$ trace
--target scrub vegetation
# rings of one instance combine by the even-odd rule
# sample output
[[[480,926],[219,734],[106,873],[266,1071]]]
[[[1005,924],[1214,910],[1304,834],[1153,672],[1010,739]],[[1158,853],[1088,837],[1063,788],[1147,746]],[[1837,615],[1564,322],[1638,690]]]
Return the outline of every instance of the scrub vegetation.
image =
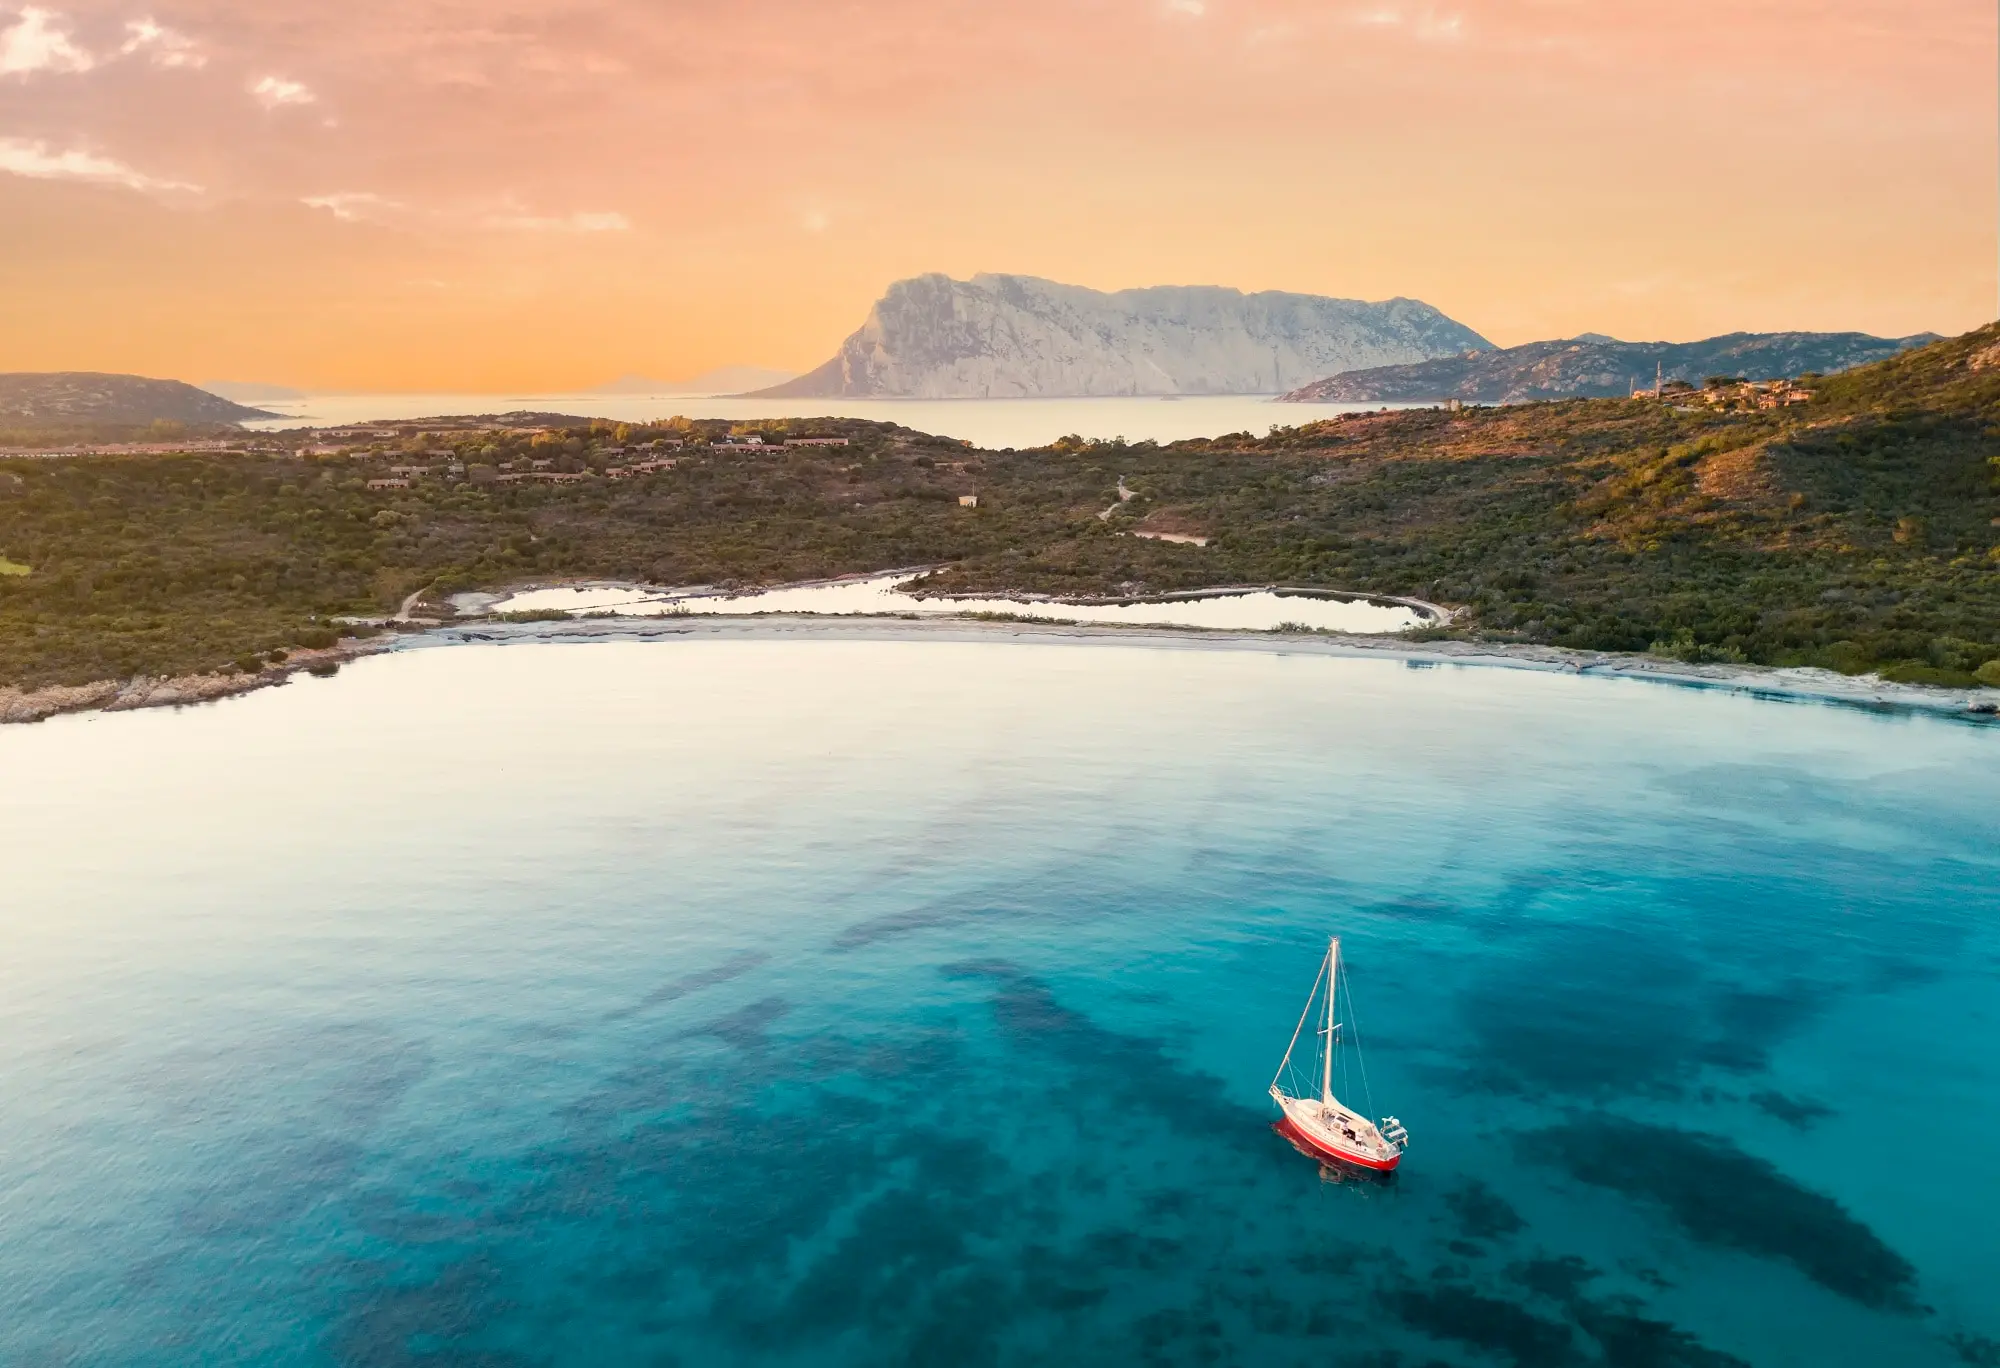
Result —
[[[1774,411],[1680,411],[1666,401],[1576,400],[1503,408],[1370,414],[1172,445],[1069,438],[1037,451],[982,451],[887,424],[827,419],[735,425],[681,420],[641,430],[533,414],[399,432],[302,458],[290,451],[0,459],[0,561],[33,572],[0,574],[0,684],[39,685],[254,665],[274,651],[329,642],[344,616],[384,616],[407,597],[573,576],[740,586],[937,563],[932,589],[1130,595],[1231,584],[1288,583],[1422,597],[1465,609],[1448,634],[1718,661],[1816,665],[1919,683],[2000,684],[2000,326],[1811,384],[1813,400]],[[370,488],[392,462],[428,465],[404,487]],[[778,446],[802,435],[847,437],[848,446]],[[1205,535],[1206,547],[1132,534]],[[672,468],[634,469],[648,457],[672,458]],[[723,445],[755,432],[768,446]],[[631,451],[661,438],[684,446]]]

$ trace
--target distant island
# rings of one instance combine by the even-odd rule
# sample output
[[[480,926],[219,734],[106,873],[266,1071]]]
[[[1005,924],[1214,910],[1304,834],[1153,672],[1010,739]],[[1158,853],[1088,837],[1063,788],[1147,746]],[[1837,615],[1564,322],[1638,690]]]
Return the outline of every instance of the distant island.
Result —
[[[1710,377],[1762,380],[1841,372],[1938,339],[1933,333],[1891,340],[1861,333],[1736,333],[1690,343],[1630,343],[1598,335],[1476,351],[1414,363],[1349,370],[1330,375],[1280,396],[1286,402],[1421,403],[1457,400],[1468,403],[1497,404],[1559,398],[1621,397],[1664,380],[1686,382],[1700,389]]]
[[[240,404],[179,381],[95,372],[0,373],[0,424],[41,425],[56,423],[105,424],[143,424],[162,421],[209,424],[232,424],[247,420],[281,416]]]
[[[2000,324],[1810,383],[1717,388],[1726,403],[1624,398],[1341,414],[1291,427],[1162,445],[1068,438],[1036,451],[984,451],[894,424],[833,417],[633,424],[531,412],[237,435],[234,449],[0,459],[0,692],[228,670],[252,679],[321,658],[355,617],[383,619],[410,602],[443,616],[452,592],[572,578],[744,587],[932,564],[932,592],[1140,595],[1230,585],[1283,584],[1417,598],[1456,610],[1448,634],[1491,644],[1652,653],[1678,661],[1805,665],[1917,684],[2000,687],[2000,473],[1989,423],[2000,406]]]
[[[1375,303],[1277,291],[1248,294],[1223,287],[1165,286],[1108,293],[1021,275],[980,274],[965,282],[933,273],[893,283],[834,358],[797,379],[753,391],[744,397],[1045,398],[1049,397],[1273,394],[1332,372],[1424,360],[1490,348],[1486,339],[1425,303],[1401,298]]]

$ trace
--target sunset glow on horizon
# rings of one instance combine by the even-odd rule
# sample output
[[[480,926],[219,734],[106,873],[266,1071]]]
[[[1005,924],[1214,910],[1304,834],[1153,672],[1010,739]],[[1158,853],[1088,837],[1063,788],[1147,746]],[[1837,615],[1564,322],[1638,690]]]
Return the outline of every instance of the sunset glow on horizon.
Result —
[[[804,370],[826,359],[891,280],[928,271],[1026,273],[1098,288],[1189,283],[1426,301],[1502,345],[1593,332],[1681,341],[1736,330],[1962,331],[1993,319],[1995,288],[1995,17],[1991,4],[1699,0],[1665,10],[1579,1],[1025,0],[1021,3],[563,0],[354,0],[338,6],[211,0],[0,0],[0,370],[99,370],[339,389],[563,390],[635,373],[672,379],[739,362]]]

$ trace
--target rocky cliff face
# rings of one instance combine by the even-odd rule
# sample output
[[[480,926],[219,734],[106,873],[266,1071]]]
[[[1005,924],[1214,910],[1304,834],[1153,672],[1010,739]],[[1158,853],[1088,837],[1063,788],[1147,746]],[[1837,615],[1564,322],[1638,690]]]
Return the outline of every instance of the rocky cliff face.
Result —
[[[279,415],[244,406],[181,382],[118,374],[79,372],[0,374],[0,419],[36,422],[71,422],[142,423],[157,420],[227,423]]]
[[[1538,343],[1422,362],[1337,373],[1281,397],[1301,402],[1428,402],[1452,399],[1482,403],[1509,403],[1568,397],[1624,397],[1634,385],[1650,388],[1658,374],[1699,385],[1712,374],[1754,379],[1783,379],[1809,372],[1829,374],[1888,358],[1910,347],[1937,340],[1933,333],[1891,340],[1858,333],[1738,333],[1686,344],[1621,342],[1597,336]]]
[[[1221,287],[1160,287],[1105,293],[1024,276],[980,275],[964,282],[934,273],[894,283],[834,359],[798,379],[757,392],[758,397],[852,396],[970,398],[1273,393],[1334,371],[1401,363],[1491,347],[1481,336],[1424,303],[1400,298],[1377,303],[1277,292],[1249,294]]]

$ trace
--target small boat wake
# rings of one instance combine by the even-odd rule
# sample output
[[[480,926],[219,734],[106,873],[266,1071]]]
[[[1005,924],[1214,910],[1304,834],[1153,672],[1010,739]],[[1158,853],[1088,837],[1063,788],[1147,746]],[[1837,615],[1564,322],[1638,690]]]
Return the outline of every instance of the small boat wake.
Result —
[[[1274,1129],[1307,1156],[1322,1162],[1378,1174],[1394,1172],[1410,1140],[1406,1128],[1393,1115],[1372,1123],[1342,1103],[1332,1090],[1335,1063],[1340,1065],[1344,1091],[1349,1087],[1346,1047],[1353,1032],[1336,1015],[1346,981],[1338,937],[1332,937],[1295,1031],[1268,1092],[1282,1113]],[[1318,1084],[1314,1096],[1301,1086],[1292,1065],[1297,1046],[1316,1003],[1322,1004],[1310,1083]],[[1351,1041],[1363,1097],[1372,1104],[1358,1039]],[[1351,990],[1346,990],[1349,1017],[1353,1015]]]

